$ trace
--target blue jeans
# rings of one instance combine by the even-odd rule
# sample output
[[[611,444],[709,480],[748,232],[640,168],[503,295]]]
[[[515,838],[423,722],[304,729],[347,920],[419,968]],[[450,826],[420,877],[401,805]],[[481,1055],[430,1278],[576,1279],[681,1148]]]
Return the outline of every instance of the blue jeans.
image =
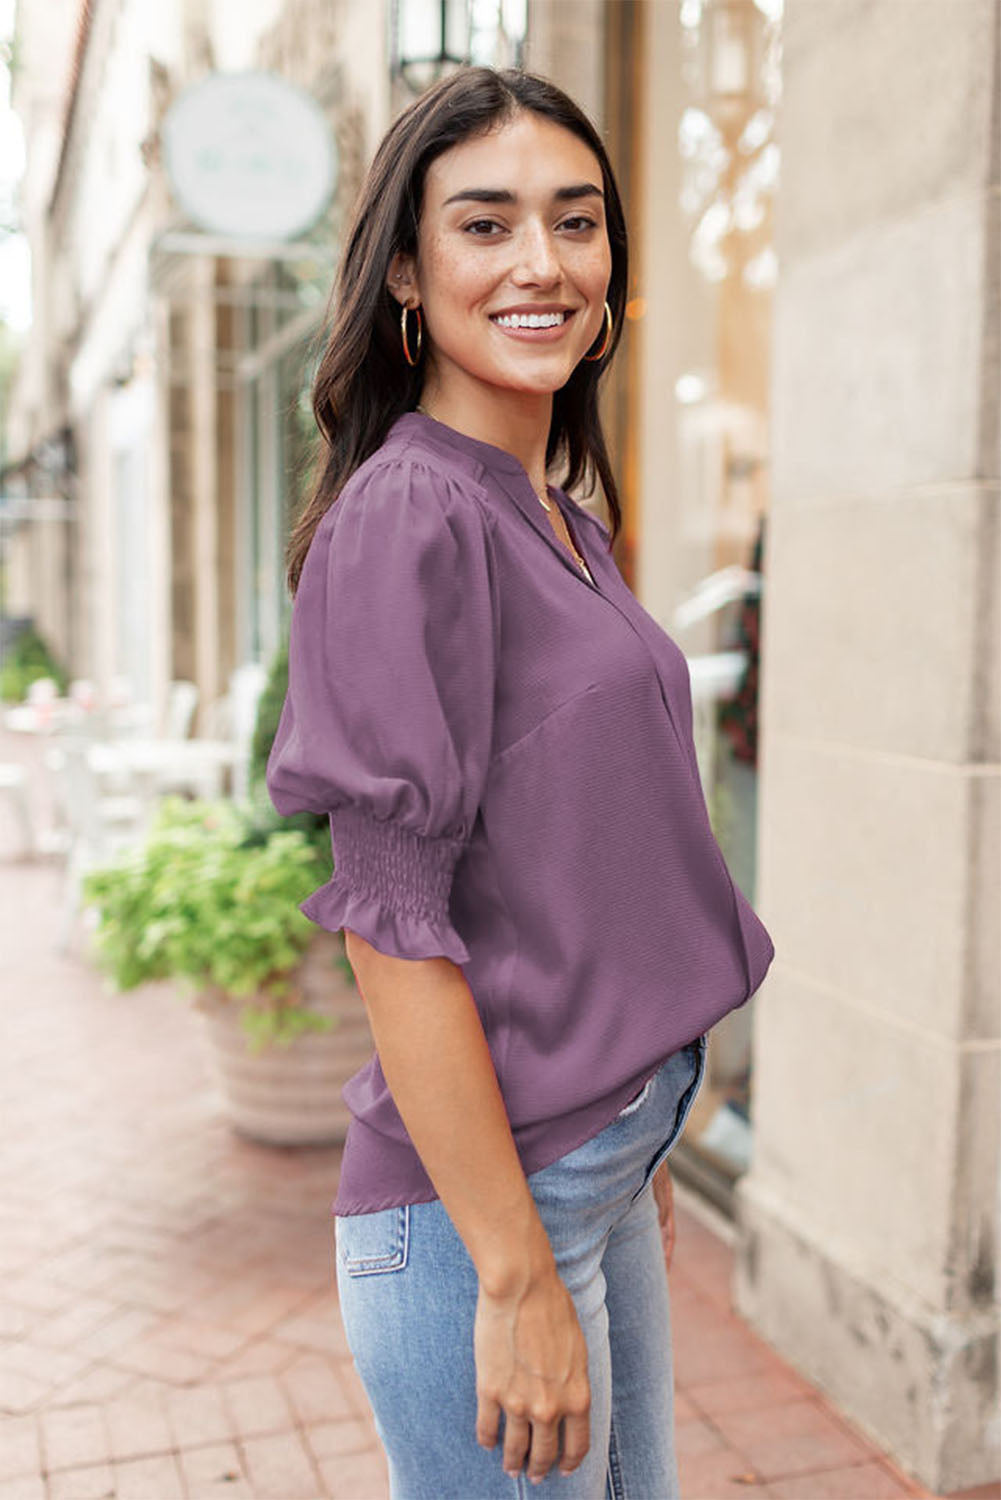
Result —
[[[674,1387],[667,1271],[651,1178],[680,1135],[705,1073],[707,1038],[705,1033],[667,1058],[641,1091],[599,1134],[526,1178],[588,1344],[591,1395],[589,1451],[572,1475],[562,1476],[555,1465],[538,1485],[503,1471],[504,1412],[494,1449],[483,1448],[476,1440],[477,1403],[473,1332],[479,1284],[474,1264],[439,1199],[336,1218],[336,1280],[345,1334],[388,1458],[391,1500],[556,1500],[677,1500],[679,1490],[674,1441]]]

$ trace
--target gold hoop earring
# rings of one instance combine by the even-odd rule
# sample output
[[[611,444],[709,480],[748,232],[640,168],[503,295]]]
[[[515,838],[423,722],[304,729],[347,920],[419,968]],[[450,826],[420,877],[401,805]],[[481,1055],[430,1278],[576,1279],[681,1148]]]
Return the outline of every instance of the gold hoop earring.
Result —
[[[415,355],[411,357],[408,339],[407,324],[407,314],[410,309],[404,303],[401,309],[401,333],[404,356],[409,365],[414,366],[418,363],[422,342],[422,319],[419,306],[414,308],[418,318],[417,331],[417,345]]]
[[[594,354],[584,354],[584,358],[590,361],[597,361],[604,357],[611,338],[613,324],[612,313],[607,298],[604,303],[605,319],[605,335],[600,350]]]

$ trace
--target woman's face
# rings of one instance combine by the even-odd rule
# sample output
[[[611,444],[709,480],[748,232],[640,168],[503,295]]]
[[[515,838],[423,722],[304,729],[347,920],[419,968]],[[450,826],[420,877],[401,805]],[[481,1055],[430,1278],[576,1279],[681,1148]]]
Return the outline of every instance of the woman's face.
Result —
[[[434,390],[469,384],[547,396],[565,385],[576,365],[605,332],[604,305],[611,274],[611,253],[606,226],[601,165],[592,150],[572,132],[531,112],[525,112],[489,134],[454,146],[433,161],[426,176],[416,258],[394,257],[387,284],[401,302],[422,306],[423,352],[432,364]],[[561,316],[554,326],[527,329],[504,325],[498,318],[515,312],[550,313],[555,309]],[[416,319],[409,319],[409,339],[414,350]]]

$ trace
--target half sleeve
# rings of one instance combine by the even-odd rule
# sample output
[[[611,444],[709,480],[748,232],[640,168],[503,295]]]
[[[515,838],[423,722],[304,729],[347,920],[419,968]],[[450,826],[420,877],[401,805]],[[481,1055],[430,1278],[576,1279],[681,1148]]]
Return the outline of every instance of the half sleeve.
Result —
[[[334,861],[334,877],[300,904],[305,916],[332,932],[348,927],[387,955],[413,959],[444,955],[460,965],[469,961],[468,949],[449,918],[454,869],[470,837],[484,788],[491,749],[498,632],[490,533],[479,504],[452,477],[403,458],[354,475],[315,532],[301,572],[290,621],[288,689],[265,773],[269,796],[281,815],[304,811],[329,814]]]

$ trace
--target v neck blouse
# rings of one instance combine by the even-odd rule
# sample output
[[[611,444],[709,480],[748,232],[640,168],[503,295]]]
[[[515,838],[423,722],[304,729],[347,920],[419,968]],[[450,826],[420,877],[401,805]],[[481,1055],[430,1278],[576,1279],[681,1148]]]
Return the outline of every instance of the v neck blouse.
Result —
[[[513,454],[414,410],[395,420],[381,446],[354,471],[315,530],[301,573],[290,622],[288,687],[267,767],[268,792],[281,815],[307,810],[330,816],[334,876],[300,905],[325,930],[352,929],[383,953],[402,958],[447,957],[462,968],[479,1012],[524,1172],[539,1170],[603,1129],[668,1057],[752,997],[775,955],[770,935],[731,875],[710,824],[693,742],[691,686],[685,654],[634,597],[615,565],[604,523],[556,486],[548,487],[591,574],[590,581],[553,529],[523,464]],[[375,1053],[341,1090],[351,1113],[333,1215],[358,1214],[438,1197],[401,1119]]]

